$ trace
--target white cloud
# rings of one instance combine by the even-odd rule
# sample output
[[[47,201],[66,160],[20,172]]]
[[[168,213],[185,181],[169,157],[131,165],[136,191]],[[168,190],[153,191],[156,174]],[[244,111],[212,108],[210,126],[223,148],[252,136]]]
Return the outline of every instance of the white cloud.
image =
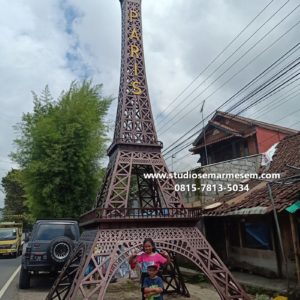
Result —
[[[31,90],[40,92],[47,83],[56,98],[63,89],[67,89],[72,80],[79,80],[87,76],[92,77],[95,83],[104,83],[104,93],[117,96],[120,74],[121,16],[119,0],[62,0],[58,1],[46,0],[21,0],[15,1],[3,0],[2,5],[2,15],[0,21],[0,70],[1,74],[0,85],[1,94],[0,99],[1,108],[0,115],[0,158],[4,161],[0,166],[0,176],[4,176],[10,167],[7,156],[13,148],[12,143],[15,136],[11,127],[20,119],[21,113],[32,110],[32,101]],[[145,57],[149,91],[155,116],[167,108],[166,114],[173,105],[178,106],[183,100],[171,102],[189,83],[268,2],[259,0],[252,1],[222,0],[202,1],[196,0],[172,0],[156,1],[142,0]],[[206,103],[205,112],[211,111],[262,70],[298,40],[300,32],[299,26],[264,56],[210,98]],[[164,134],[160,136],[166,146],[170,145],[188,129],[201,120],[200,113],[200,101],[208,95],[242,66],[242,61],[221,80],[215,83],[189,107],[188,100],[181,108],[183,112],[188,108],[195,106],[193,112],[175,124]],[[267,41],[245,58],[246,62],[294,23],[300,12],[296,12]],[[271,114],[264,116],[268,122],[274,122],[281,117],[280,107]],[[262,17],[264,20],[283,3],[276,1]],[[284,11],[278,15],[278,19],[274,20],[273,25],[296,4],[292,0]],[[291,125],[297,119],[295,115],[278,122],[282,125]],[[109,118],[114,121],[117,101],[115,101],[110,111]],[[288,104],[292,113],[294,105],[299,107],[299,102],[295,101]],[[177,108],[170,115],[164,115],[165,122],[177,113]],[[202,89],[214,80],[217,75],[213,75]],[[193,86],[194,87],[210,72],[206,72]],[[248,34],[252,33],[259,23],[250,28]],[[188,152],[182,152],[176,157],[184,156]],[[193,157],[189,159],[194,162],[198,159]],[[3,205],[0,194],[0,207]],[[201,91],[200,89],[192,97]],[[233,47],[227,54],[232,52]]]

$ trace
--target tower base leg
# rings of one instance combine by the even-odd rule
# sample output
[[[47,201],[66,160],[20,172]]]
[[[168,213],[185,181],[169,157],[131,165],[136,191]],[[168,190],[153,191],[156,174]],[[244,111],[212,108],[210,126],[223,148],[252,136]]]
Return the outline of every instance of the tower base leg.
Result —
[[[203,236],[199,229],[195,227],[177,227],[142,228],[114,229],[104,229],[90,230],[83,233],[81,239],[81,243],[66,264],[48,295],[46,299],[71,300],[75,300],[82,299],[86,300],[93,299],[103,300],[108,286],[114,275],[121,265],[128,260],[131,254],[142,249],[143,240],[147,237],[153,239],[157,247],[170,252],[174,259],[173,253],[179,254],[185,257],[195,264],[207,277],[215,288],[222,300],[250,300],[249,296],[245,293],[239,284],[235,279]],[[164,281],[170,286],[166,288],[177,292],[188,295],[182,279],[180,279],[180,272],[176,271],[177,263],[175,262],[171,268],[173,275]]]

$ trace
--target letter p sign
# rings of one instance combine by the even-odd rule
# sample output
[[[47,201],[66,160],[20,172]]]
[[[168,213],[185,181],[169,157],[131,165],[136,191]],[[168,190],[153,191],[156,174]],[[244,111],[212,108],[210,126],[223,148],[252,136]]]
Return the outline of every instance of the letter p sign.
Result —
[[[130,22],[134,21],[133,20],[133,19],[137,19],[138,18],[138,14],[137,11],[131,10],[130,11]]]

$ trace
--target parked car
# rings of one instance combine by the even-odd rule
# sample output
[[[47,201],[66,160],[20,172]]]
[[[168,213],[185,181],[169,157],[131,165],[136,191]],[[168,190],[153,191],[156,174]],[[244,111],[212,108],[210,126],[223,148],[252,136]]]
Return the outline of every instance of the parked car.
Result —
[[[70,256],[80,237],[79,227],[77,221],[69,220],[38,220],[34,225],[29,241],[27,238],[23,247],[21,269],[19,279],[19,288],[25,289],[30,287],[30,278],[32,273],[38,273],[39,271],[54,272],[58,272]]]
[[[10,222],[1,222],[0,225],[0,255],[11,255],[16,258],[21,253],[22,249],[22,235],[23,225],[22,223]]]

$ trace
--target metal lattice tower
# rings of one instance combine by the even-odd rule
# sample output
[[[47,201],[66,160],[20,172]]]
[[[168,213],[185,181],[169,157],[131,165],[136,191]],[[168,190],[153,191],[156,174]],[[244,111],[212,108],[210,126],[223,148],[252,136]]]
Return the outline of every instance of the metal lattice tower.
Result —
[[[212,283],[223,300],[244,299],[249,299],[241,287],[234,279],[229,271],[209,244],[196,225],[201,217],[201,209],[191,209],[185,208],[181,194],[175,190],[175,183],[173,179],[166,176],[169,172],[161,152],[162,143],[158,141],[153,119],[147,85],[143,51],[141,15],[141,0],[120,0],[122,13],[122,56],[119,95],[114,139],[108,150],[109,162],[103,184],[97,197],[96,208],[81,216],[80,224],[85,230],[81,236],[80,243],[63,269],[48,295],[46,299],[94,299],[103,300],[109,283],[117,270],[129,257],[135,251],[141,251],[143,240],[147,237],[153,238],[158,247],[169,251],[173,260],[172,265],[167,268],[163,277],[168,291],[171,286],[175,292],[190,296],[180,275],[175,255],[179,254],[189,259],[202,270]],[[154,173],[164,175],[157,179],[148,179],[143,176],[147,173]],[[90,273],[86,274],[88,265],[92,265],[93,269]]]

